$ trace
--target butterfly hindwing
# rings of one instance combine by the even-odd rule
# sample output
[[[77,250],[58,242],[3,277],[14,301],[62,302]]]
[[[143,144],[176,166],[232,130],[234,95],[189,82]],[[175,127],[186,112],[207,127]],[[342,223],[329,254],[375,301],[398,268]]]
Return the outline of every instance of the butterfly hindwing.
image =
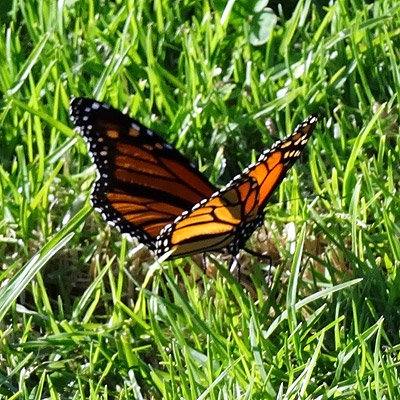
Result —
[[[102,214],[106,221],[116,226],[121,232],[128,233],[154,250],[156,238],[164,226],[173,221],[182,213],[203,199],[211,196],[217,190],[195,166],[172,146],[154,132],[128,116],[104,103],[85,98],[74,98],[70,106],[71,119],[87,143],[92,158],[98,172],[91,198],[92,206]]]
[[[181,257],[195,253],[227,249],[232,248],[232,240],[239,239],[235,246],[240,247],[245,243],[240,239],[246,235],[246,239],[261,222],[258,204],[258,190],[257,181],[253,178],[246,176],[233,180],[223,189],[217,192],[208,199],[204,199],[189,212],[183,214],[175,220],[173,224],[166,226],[161,232],[157,242],[157,253],[160,255],[167,251],[173,250],[171,258]],[[250,225],[254,226],[248,236],[243,231],[240,235],[236,234]]]

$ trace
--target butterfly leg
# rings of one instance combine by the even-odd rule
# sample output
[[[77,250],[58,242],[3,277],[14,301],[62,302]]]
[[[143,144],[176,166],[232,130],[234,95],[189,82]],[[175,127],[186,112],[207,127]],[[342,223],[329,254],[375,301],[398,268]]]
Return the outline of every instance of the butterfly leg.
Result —
[[[252,255],[260,259],[268,262],[270,266],[271,264],[272,266],[272,258],[271,256],[258,253],[252,250],[247,248],[248,247],[244,247],[243,250],[244,250],[251,255]]]
[[[206,274],[207,267],[207,263],[206,254],[204,251],[202,254],[202,265],[203,273]]]
[[[207,263],[206,254],[204,251],[202,254],[202,270],[204,275],[207,275]],[[200,277],[196,279],[196,284],[199,284],[201,282],[202,278]]]
[[[234,255],[232,255],[231,258],[229,265],[229,271],[232,272],[233,267],[236,263],[238,270],[238,280],[240,284],[241,278],[241,266],[238,260],[238,254]]]

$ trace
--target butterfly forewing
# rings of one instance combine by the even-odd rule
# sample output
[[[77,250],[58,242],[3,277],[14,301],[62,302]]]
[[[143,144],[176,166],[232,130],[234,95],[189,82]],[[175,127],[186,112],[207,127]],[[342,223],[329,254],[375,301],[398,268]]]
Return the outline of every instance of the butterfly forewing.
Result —
[[[299,157],[313,131],[317,120],[316,116],[310,116],[302,123],[297,126],[292,134],[281,141],[276,142],[270,149],[263,152],[256,163],[245,169],[242,174],[232,180],[225,188],[214,194],[209,200],[204,200],[190,211],[178,217],[173,223],[162,230],[157,241],[157,254],[160,255],[167,251],[173,251],[171,258],[180,257],[201,252],[225,249],[231,254],[235,255],[244,245],[254,230],[262,223],[263,217],[262,211],[273,192],[285,176],[288,170]]]
[[[253,177],[257,180],[259,188],[259,203],[260,209],[263,209],[276,188],[286,175],[287,172],[300,156],[311,135],[317,121],[316,116],[310,116],[296,127],[293,133],[284,139],[275,143],[272,148],[265,151],[261,154],[256,164],[247,168],[242,174]]]
[[[217,190],[196,168],[192,163],[157,134],[128,116],[104,103],[85,98],[77,98],[72,100],[70,108],[71,119],[88,144],[90,153],[98,171],[98,175],[91,198],[93,206],[102,213],[103,217],[121,231],[136,237],[154,251],[157,236],[164,227],[185,211],[190,209],[202,199],[209,197]]]

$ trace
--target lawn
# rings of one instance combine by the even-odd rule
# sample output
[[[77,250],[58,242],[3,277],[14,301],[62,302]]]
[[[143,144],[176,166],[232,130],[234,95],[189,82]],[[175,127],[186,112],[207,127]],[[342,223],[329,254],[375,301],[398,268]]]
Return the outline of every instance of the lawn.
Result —
[[[392,0],[364,2],[359,0],[278,2],[235,0],[174,0],[81,1],[7,0],[0,5],[0,265],[0,399],[400,399],[400,273],[400,169],[399,103],[400,85],[400,4]],[[219,188],[257,159],[258,154],[289,133],[311,113],[320,118],[309,144],[265,209],[265,221],[247,243],[247,247],[270,257],[269,261],[241,252],[241,277],[236,269],[228,272],[229,257],[215,253],[207,254],[207,270],[203,271],[200,256],[161,262],[143,245],[106,224],[88,202],[96,174],[83,139],[75,132],[68,113],[70,99],[81,95],[107,102],[159,133],[195,164]]]

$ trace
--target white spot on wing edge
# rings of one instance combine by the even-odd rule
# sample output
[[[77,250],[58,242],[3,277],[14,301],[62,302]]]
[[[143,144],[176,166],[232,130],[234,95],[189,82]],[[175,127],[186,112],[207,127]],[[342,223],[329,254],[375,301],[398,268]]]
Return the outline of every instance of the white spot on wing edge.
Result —
[[[131,124],[131,128],[139,132],[140,130],[140,126],[136,123],[132,121]]]

